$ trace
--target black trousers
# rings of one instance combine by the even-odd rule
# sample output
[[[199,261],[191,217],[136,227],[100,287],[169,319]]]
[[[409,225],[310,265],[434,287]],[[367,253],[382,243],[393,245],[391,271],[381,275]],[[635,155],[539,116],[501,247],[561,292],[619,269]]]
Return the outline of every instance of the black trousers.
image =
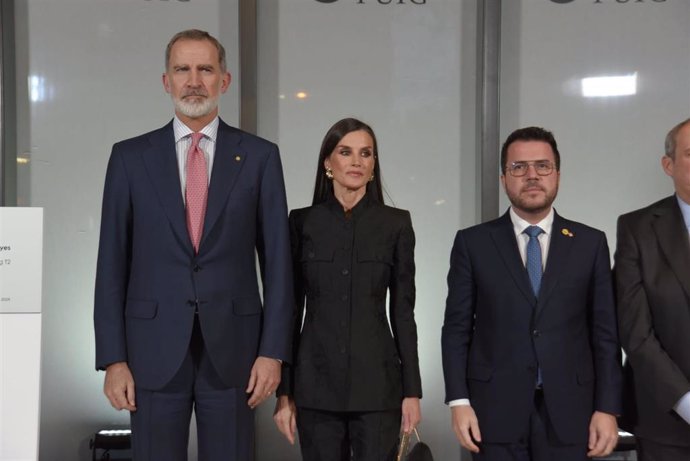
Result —
[[[681,446],[669,445],[637,437],[636,441],[637,445],[637,457],[638,461],[686,461],[690,460],[690,446]]]
[[[397,451],[401,420],[401,409],[384,411],[364,412],[332,412],[299,407],[297,413],[297,424],[303,461],[394,461]]]
[[[156,391],[136,388],[136,399],[137,411],[131,413],[133,461],[187,461],[190,418],[193,410],[196,417],[198,445],[198,459],[204,461],[251,461],[254,457],[254,414],[247,404],[247,396],[244,389],[224,387],[205,350],[200,329],[196,319],[188,353],[176,376],[162,389]]]
[[[530,418],[529,427],[525,427],[525,434],[522,440],[517,443],[491,443],[481,442],[480,447],[480,453],[471,455],[474,461],[585,461],[591,459],[586,456],[588,449],[586,444],[564,444],[558,440],[550,421],[541,390],[535,390],[534,406]],[[510,414],[505,416],[510,419]],[[481,420],[479,423],[481,431]]]

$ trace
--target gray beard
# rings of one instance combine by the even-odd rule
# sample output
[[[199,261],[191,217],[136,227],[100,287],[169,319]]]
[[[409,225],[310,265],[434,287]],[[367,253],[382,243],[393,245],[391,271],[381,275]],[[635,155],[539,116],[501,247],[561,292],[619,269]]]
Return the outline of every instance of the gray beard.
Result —
[[[218,102],[218,98],[205,98],[200,102],[187,102],[182,99],[178,99],[172,98],[176,111],[177,111],[187,117],[194,119],[206,116],[216,109]]]

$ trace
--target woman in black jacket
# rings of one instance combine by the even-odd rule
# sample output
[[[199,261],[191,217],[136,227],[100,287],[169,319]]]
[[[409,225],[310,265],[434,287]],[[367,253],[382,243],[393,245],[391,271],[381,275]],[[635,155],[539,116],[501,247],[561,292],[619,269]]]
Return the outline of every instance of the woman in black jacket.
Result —
[[[409,212],[384,205],[376,138],[371,128],[359,120],[348,118],[334,124],[325,136],[320,151],[312,206],[290,212],[290,224],[295,283],[296,309],[292,364],[285,364],[274,419],[281,432],[294,444],[295,426],[299,431],[301,449],[304,461],[346,461],[386,461],[394,459],[399,431],[411,432],[420,420],[421,381],[418,362],[416,325],[414,318],[415,289],[414,236]],[[387,294],[389,298],[389,316],[385,315]]]

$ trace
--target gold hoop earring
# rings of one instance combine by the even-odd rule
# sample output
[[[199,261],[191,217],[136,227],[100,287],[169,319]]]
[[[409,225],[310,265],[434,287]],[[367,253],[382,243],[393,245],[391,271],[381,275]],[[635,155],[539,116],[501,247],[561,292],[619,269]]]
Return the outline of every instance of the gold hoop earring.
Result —
[[[334,176],[331,168],[330,167],[326,167],[325,172],[325,174],[327,178],[332,180]]]

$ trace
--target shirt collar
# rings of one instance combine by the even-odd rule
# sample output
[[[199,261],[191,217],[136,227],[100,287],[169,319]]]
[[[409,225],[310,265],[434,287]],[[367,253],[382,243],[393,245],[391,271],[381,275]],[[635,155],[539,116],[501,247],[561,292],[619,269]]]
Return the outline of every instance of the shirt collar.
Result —
[[[526,228],[532,225],[532,224],[521,218],[514,210],[511,205],[509,212],[510,216],[514,229],[516,235],[522,234]],[[553,206],[546,217],[535,225],[539,226],[543,230],[545,234],[550,234],[552,229],[555,214]]]
[[[677,195],[676,194],[676,198],[683,216],[684,222],[687,229],[690,229],[690,204],[689,204],[685,202]]]
[[[368,208],[370,204],[370,198],[369,193],[365,193],[365,194],[355,206],[351,210],[352,214],[350,215],[355,218],[362,214],[362,212]],[[345,216],[345,213],[342,204],[338,200],[332,192],[326,202],[327,207],[338,215]]]
[[[174,138],[176,143],[180,140],[192,134],[194,132],[175,115],[173,121]],[[219,125],[219,117],[217,116],[199,132],[203,133],[203,134],[212,141],[215,142]]]

